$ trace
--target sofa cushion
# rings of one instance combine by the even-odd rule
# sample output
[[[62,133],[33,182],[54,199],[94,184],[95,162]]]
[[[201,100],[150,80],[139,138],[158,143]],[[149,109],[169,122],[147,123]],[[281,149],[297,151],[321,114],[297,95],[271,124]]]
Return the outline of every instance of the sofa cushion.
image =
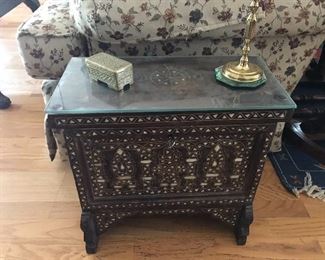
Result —
[[[27,73],[31,76],[37,78],[52,79],[56,79],[60,77],[64,71],[66,65],[69,61],[71,57],[80,56],[85,56],[87,53],[87,48],[84,36],[78,32],[74,25],[74,23],[71,19],[69,9],[69,0],[49,0],[43,5],[24,23],[18,29],[17,37],[20,53],[24,63]]]
[[[145,0],[141,1],[127,0],[70,0],[72,14],[80,31],[88,37],[99,41],[113,44],[122,41],[129,43],[164,40],[170,38],[190,38],[197,35],[218,37],[219,39],[237,37],[243,34],[244,22],[251,0],[198,0]],[[265,12],[260,9],[258,14],[264,18],[259,20],[257,30],[258,36],[269,37],[278,36],[295,36],[301,34],[315,34],[325,30],[325,1],[321,0],[262,0]]]
[[[141,1],[127,0],[70,0],[71,11],[79,30],[89,37],[94,39],[113,43],[122,40],[132,43],[144,40],[154,41],[169,38],[173,38],[182,36],[187,37],[196,33],[214,30],[223,27],[241,23],[246,17],[250,0],[162,0],[145,0]]]

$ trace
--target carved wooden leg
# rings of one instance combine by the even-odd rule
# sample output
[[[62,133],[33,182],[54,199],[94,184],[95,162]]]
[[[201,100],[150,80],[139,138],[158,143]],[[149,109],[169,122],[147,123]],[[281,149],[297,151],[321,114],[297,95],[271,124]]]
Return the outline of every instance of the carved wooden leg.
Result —
[[[50,159],[51,159],[52,162],[55,158],[57,150],[57,144],[53,134],[53,130],[51,128],[50,130],[49,124],[47,118],[47,116],[45,116],[45,125],[44,125],[46,137],[47,145]]]
[[[81,217],[81,221],[80,226],[82,230],[84,233],[84,240],[86,244],[86,251],[88,254],[92,254],[96,253],[99,237],[97,233],[96,228],[95,217],[93,213],[89,212],[82,212]]]
[[[250,225],[253,221],[253,210],[252,205],[246,205],[248,206],[244,206],[240,214],[240,218],[239,219],[236,227],[235,228],[235,233],[237,245],[245,245],[246,243],[247,237],[249,234],[249,227]]]
[[[11,104],[11,100],[0,92],[0,109],[7,109]]]

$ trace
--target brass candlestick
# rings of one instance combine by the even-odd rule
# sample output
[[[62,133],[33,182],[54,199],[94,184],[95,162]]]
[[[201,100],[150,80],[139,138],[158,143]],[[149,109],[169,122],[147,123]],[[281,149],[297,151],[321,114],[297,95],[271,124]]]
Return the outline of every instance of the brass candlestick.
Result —
[[[255,35],[256,26],[257,20],[257,12],[260,6],[259,0],[253,0],[250,5],[250,13],[247,19],[247,23],[244,38],[244,45],[242,51],[242,56],[239,62],[232,62],[228,63],[223,66],[218,68],[215,70],[217,79],[231,86],[236,87],[257,87],[266,82],[266,78],[264,72],[258,65],[249,63],[249,59],[250,45]]]

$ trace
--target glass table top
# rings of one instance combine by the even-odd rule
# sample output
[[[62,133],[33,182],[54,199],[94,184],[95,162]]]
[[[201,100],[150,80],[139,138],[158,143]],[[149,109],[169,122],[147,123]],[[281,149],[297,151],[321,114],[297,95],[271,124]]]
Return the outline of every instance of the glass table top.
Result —
[[[90,79],[85,63],[84,58],[72,58],[65,71],[44,112],[51,115],[62,114],[118,113],[150,112],[203,111],[264,110],[295,109],[296,105],[267,67],[262,58],[252,57],[250,61],[260,65],[264,70],[268,80],[266,84],[256,89],[232,89],[216,81],[213,70],[229,61],[237,60],[240,58],[232,57],[127,57],[126,59],[133,63],[134,71],[134,84],[126,92],[117,92]]]

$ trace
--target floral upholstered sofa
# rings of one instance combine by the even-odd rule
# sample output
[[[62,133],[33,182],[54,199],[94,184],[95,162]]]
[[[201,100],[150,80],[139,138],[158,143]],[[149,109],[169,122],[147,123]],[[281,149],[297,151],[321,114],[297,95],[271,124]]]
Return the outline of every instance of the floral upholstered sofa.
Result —
[[[171,55],[175,56],[194,55],[239,55],[241,51],[244,23],[250,0],[49,0],[44,4],[18,29],[18,40],[21,54],[27,71],[30,76],[41,79],[59,79],[71,57],[91,55],[103,51],[119,56],[134,55]],[[259,13],[260,18],[258,24],[256,41],[252,47],[252,54],[262,56],[272,71],[289,93],[294,89],[310,62],[316,50],[325,39],[325,0],[261,0],[264,10]],[[44,89],[46,96],[52,93],[54,83],[45,82]],[[280,137],[276,138],[272,150],[279,150],[281,146]],[[281,133],[283,125],[279,125],[279,137]]]

